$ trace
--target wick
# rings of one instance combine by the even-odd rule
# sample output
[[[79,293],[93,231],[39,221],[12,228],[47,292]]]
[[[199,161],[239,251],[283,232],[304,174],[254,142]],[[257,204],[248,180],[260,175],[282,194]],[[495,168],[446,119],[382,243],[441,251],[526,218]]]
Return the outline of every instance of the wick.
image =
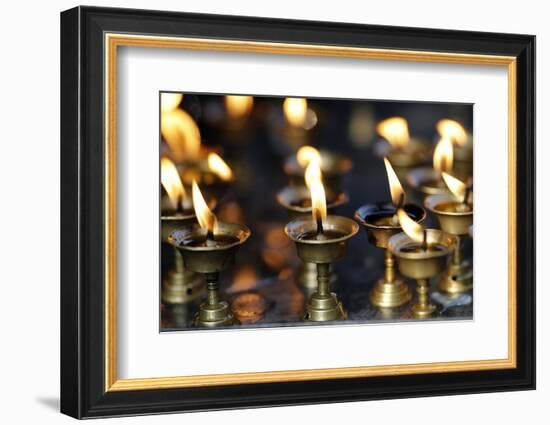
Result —
[[[206,237],[207,241],[213,241],[214,239],[214,235],[212,230],[208,229]]]
[[[427,243],[427,231],[425,228],[423,231],[423,238],[421,248],[422,246],[423,251],[427,251],[428,246]]]
[[[319,235],[323,234],[324,231],[322,221],[322,217],[320,212],[318,209],[314,209],[314,214],[316,219],[317,229],[317,235]]]

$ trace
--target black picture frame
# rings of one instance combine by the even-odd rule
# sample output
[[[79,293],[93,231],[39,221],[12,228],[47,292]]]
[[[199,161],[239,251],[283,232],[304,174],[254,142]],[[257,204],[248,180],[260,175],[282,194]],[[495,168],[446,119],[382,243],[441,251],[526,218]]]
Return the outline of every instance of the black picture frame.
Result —
[[[535,37],[527,35],[488,33],[304,21],[107,8],[77,7],[61,13],[61,371],[61,413],[80,418],[288,405],[535,389]],[[105,32],[150,34],[188,37],[373,48],[514,56],[517,60],[517,170],[517,336],[516,341],[517,367],[511,369],[287,382],[131,391],[105,392],[104,288],[103,284],[105,267],[104,212],[105,155],[103,142],[104,128],[104,36]]]

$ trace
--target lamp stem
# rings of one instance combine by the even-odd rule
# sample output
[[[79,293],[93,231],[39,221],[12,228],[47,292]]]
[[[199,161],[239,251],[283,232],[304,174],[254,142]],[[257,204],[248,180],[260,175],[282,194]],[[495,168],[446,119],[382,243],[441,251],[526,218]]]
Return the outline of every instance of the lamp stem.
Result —
[[[419,279],[418,278],[417,283],[418,303],[420,307],[420,310],[424,310],[427,309],[430,303],[429,298],[429,280],[427,279]]]
[[[455,251],[454,249],[452,260],[453,264],[457,266],[461,265],[462,261],[462,246],[461,241],[462,243],[462,239],[460,236],[456,236],[456,242],[457,240]]]
[[[330,293],[329,285],[330,279],[330,265],[327,263],[318,263],[317,266],[317,275],[318,287],[317,292],[321,295],[329,295]]]
[[[208,273],[205,275],[207,286],[207,292],[208,290],[207,298],[208,304],[212,306],[219,304],[219,273]]]
[[[385,254],[385,283],[390,283],[394,281],[395,277],[394,264],[394,260],[392,255],[389,249],[386,248],[384,252]]]
[[[173,248],[174,252],[174,269],[175,273],[183,273],[184,271],[184,266],[183,257],[181,253],[177,248]]]

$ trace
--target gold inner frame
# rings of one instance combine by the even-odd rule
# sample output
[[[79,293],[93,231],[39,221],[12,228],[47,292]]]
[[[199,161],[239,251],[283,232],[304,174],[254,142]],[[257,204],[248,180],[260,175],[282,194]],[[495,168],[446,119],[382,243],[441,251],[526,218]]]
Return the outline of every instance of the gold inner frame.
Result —
[[[415,374],[490,370],[515,368],[517,363],[516,352],[516,237],[516,58],[512,56],[501,56],[436,52],[297,44],[170,37],[105,33],[105,41],[105,163],[105,365],[105,391],[122,391],[278,382]],[[504,359],[463,361],[373,366],[223,374],[131,379],[117,379],[116,368],[116,263],[116,141],[117,49],[121,46],[202,50],[313,56],[442,63],[502,66],[507,68],[508,76],[508,305],[508,357]]]

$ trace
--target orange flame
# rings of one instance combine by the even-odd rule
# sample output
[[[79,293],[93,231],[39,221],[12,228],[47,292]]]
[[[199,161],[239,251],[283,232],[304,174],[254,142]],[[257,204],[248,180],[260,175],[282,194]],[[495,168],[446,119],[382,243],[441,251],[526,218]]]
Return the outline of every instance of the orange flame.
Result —
[[[466,184],[457,178],[445,172],[442,172],[442,176],[447,186],[452,193],[458,198],[462,199],[466,196],[467,188]]]
[[[183,209],[186,198],[186,193],[178,172],[173,162],[167,158],[161,158],[161,183],[168,195],[173,209],[177,210],[181,207]]]
[[[376,129],[379,135],[389,142],[394,148],[402,148],[408,144],[410,138],[407,120],[402,117],[392,117],[382,121],[377,125]]]
[[[388,159],[384,157],[384,162],[388,179],[388,182],[392,199],[392,203],[396,206],[400,206],[404,202],[404,198],[405,194],[402,186],[391,164]]]
[[[244,117],[248,115],[251,111],[253,107],[254,100],[252,96],[232,95],[227,95],[224,100],[227,112],[230,117],[236,119]]]
[[[322,182],[322,172],[319,164],[316,160],[312,160],[308,165],[304,174],[304,177],[306,185],[309,189],[314,182]]]
[[[306,122],[308,107],[307,100],[304,98],[286,98],[283,104],[283,108],[284,114],[288,122],[293,126],[298,127],[302,127]]]
[[[453,167],[453,147],[452,143],[450,139],[446,137],[442,137],[436,146],[434,150],[433,159],[433,168],[438,172],[451,171]]]
[[[224,181],[229,181],[233,178],[233,174],[231,169],[226,163],[218,154],[214,153],[210,153],[208,156],[208,165],[211,171],[217,175],[218,177]]]
[[[321,178],[321,173],[318,162],[312,161],[308,167],[308,170],[313,170],[308,173],[306,169],[306,175],[310,178],[306,178],[306,183],[310,191],[312,208],[312,215],[315,222],[320,214],[321,221],[325,221],[327,214],[326,198],[325,191]]]
[[[302,168],[306,168],[311,161],[316,161],[321,165],[321,156],[319,151],[315,148],[311,146],[307,145],[302,147],[297,151],[296,158],[298,163]]]
[[[183,94],[179,93],[161,93],[161,112],[169,112],[177,108],[181,102],[183,98]]]
[[[187,159],[192,160],[197,160],[199,156],[201,144],[201,136],[198,126],[190,115],[181,109],[177,108],[166,112],[162,112],[161,117],[161,132],[169,146],[175,160],[179,162]]]
[[[424,231],[423,226],[412,219],[409,216],[402,208],[398,208],[397,214],[399,221],[400,225],[409,238],[418,243],[424,243]]]
[[[468,140],[468,136],[463,126],[458,122],[454,120],[448,119],[442,119],[436,123],[436,128],[440,136],[442,137],[451,139],[456,145],[461,146],[465,146]]]
[[[198,185],[195,180],[193,180],[192,187],[192,191],[193,203],[196,216],[200,226],[204,229],[215,234],[218,226],[218,222],[216,217],[209,208],[203,197]]]

